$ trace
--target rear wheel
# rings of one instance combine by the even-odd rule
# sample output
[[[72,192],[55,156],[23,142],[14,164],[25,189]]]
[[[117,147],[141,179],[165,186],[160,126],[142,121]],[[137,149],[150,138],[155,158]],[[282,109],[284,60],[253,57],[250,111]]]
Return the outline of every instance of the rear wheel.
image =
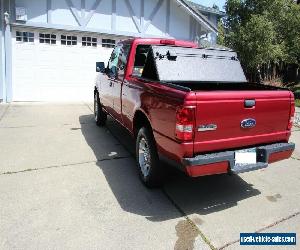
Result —
[[[160,187],[163,183],[164,172],[159,160],[155,143],[152,133],[151,129],[146,127],[142,127],[139,131],[136,140],[136,156],[138,169],[140,177],[143,183],[148,187]]]
[[[95,92],[94,97],[94,115],[96,123],[99,126],[104,126],[106,122],[107,118],[107,114],[104,112],[100,103],[98,92]]]

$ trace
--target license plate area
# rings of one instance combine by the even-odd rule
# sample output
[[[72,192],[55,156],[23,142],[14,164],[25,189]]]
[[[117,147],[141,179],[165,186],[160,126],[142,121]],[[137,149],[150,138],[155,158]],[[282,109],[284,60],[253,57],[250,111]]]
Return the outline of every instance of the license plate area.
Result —
[[[257,163],[257,155],[256,148],[249,148],[251,149],[247,149],[239,150],[235,151],[235,165],[252,165]]]

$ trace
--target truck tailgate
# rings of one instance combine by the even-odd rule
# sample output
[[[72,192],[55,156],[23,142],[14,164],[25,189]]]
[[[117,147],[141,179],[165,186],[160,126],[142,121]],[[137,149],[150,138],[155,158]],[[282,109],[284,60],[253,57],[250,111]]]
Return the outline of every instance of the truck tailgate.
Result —
[[[196,114],[196,124],[194,144],[194,154],[205,152],[230,149],[281,141],[287,141],[291,133],[287,129],[289,119],[291,100],[291,96],[289,91],[282,90],[272,91],[265,90],[263,91],[203,91],[195,92],[197,101]],[[246,107],[246,100],[249,107]]]

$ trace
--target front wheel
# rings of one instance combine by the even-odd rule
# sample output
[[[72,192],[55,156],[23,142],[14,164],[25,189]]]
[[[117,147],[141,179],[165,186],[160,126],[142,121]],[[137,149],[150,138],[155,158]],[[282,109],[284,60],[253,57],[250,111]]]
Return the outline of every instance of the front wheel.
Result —
[[[136,157],[139,174],[142,181],[146,186],[151,188],[154,187],[160,187],[163,183],[164,172],[162,167],[160,164],[154,139],[152,133],[150,129],[146,127],[142,127],[139,131],[136,140]]]
[[[103,111],[99,98],[98,92],[95,92],[94,97],[94,117],[97,125],[100,126],[104,126],[106,122],[107,118],[107,114]]]

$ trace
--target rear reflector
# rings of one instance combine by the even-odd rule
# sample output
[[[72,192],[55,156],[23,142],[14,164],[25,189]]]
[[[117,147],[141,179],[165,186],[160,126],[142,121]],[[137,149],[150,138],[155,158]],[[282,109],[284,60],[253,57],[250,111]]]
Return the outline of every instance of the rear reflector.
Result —
[[[213,163],[204,165],[194,166],[190,166],[186,167],[186,171],[189,176],[192,177],[196,177],[210,175],[220,174],[227,173],[229,168],[229,163],[227,162],[220,162],[216,163]]]
[[[270,154],[268,161],[268,163],[272,163],[282,160],[290,158],[293,152],[293,150],[285,150],[287,151],[283,151]]]
[[[179,108],[176,113],[176,119],[175,136],[178,140],[183,141],[192,141],[194,137],[195,114],[195,107],[185,107],[183,108]]]

